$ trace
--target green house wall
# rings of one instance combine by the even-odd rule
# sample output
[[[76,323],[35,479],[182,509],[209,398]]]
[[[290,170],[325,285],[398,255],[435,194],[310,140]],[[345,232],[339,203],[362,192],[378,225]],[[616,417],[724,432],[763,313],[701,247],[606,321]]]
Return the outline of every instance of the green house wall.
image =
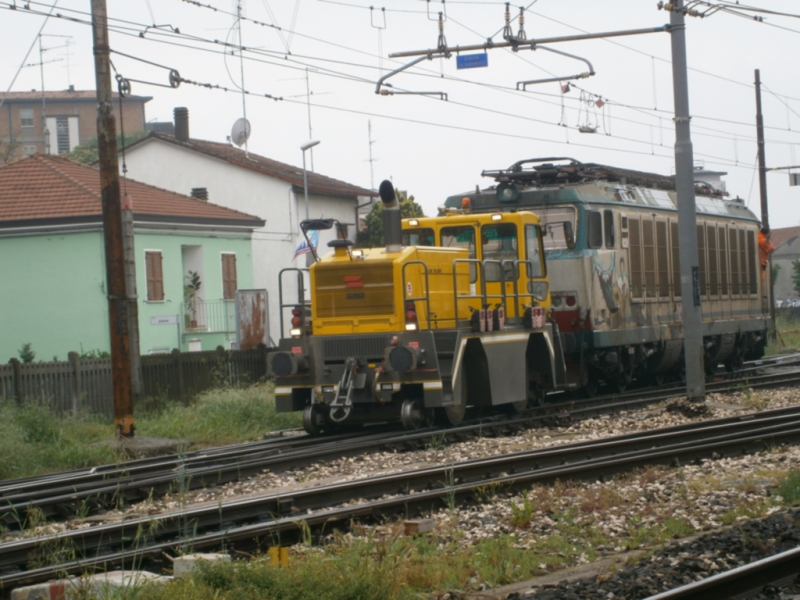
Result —
[[[100,230],[86,232],[0,237],[0,362],[19,356],[22,345],[29,342],[36,353],[36,361],[66,360],[68,352],[110,351],[107,306],[103,238]],[[194,270],[200,270],[204,300],[216,307],[223,305],[221,254],[228,251],[236,254],[238,289],[249,289],[253,284],[250,235],[137,231],[135,238],[140,344],[141,354],[179,349],[189,350],[189,340],[199,340],[199,349],[206,350],[221,345],[227,348],[235,338],[235,331],[186,330],[183,303],[186,248],[192,248]],[[148,302],[144,258],[145,250],[161,250],[163,259],[164,301]],[[151,324],[151,317],[171,317],[178,322],[163,325]],[[224,304],[229,311],[233,310],[232,301]]]

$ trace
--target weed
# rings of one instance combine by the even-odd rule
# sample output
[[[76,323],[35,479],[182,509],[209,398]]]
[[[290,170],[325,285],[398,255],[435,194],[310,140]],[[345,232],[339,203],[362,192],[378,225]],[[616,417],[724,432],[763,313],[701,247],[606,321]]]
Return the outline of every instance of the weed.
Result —
[[[800,502],[800,472],[796,471],[792,471],[788,475],[779,485],[776,491],[778,495],[782,498],[782,504],[789,506],[793,506]]]
[[[534,510],[534,505],[528,493],[524,493],[522,497],[522,505],[514,502],[511,506],[512,515],[511,517],[510,524],[514,527],[520,529],[527,529],[531,522]]]
[[[426,445],[426,449],[433,451],[440,451],[444,450],[447,446],[447,437],[445,433],[443,433],[432,436]]]

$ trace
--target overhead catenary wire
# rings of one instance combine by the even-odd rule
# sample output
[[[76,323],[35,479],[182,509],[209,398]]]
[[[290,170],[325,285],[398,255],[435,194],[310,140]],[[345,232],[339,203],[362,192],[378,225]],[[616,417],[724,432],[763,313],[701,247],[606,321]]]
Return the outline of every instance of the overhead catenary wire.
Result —
[[[179,32],[178,28],[173,28],[173,31],[158,29],[159,30],[152,29],[148,31],[148,36],[144,39],[151,39],[151,34],[157,36],[162,36],[172,38],[180,37],[185,39],[186,35]],[[363,82],[371,81],[362,77],[355,77],[351,75],[342,75],[344,74],[329,70],[325,75],[336,77],[343,77],[352,81]],[[205,87],[229,91],[223,86],[219,86],[218,84],[204,83],[185,79],[186,82]],[[142,30],[137,27],[126,27],[125,35],[131,35],[135,30],[137,33]],[[212,40],[205,40],[197,36],[189,36],[189,39],[206,43],[212,43]],[[638,143],[649,143],[645,141],[621,137],[617,139],[624,141],[630,141]],[[515,116],[501,111],[496,111],[496,114],[508,116]],[[183,45],[185,47],[195,50],[202,50],[196,46]],[[469,108],[478,108],[466,103],[459,103],[463,106]],[[249,48],[245,48],[239,45],[243,51],[250,52],[254,52],[254,50]],[[367,65],[360,65],[352,63],[348,63],[361,69]],[[265,97],[277,99],[269,94],[264,94]],[[166,43],[175,43],[164,40],[157,40]],[[314,60],[319,57],[309,57],[309,60]],[[339,61],[339,64],[347,64],[346,61]],[[554,125],[554,123],[545,121],[546,124],[550,125]],[[312,36],[307,36],[312,39],[317,39]],[[267,62],[267,64],[278,64],[276,63]],[[247,60],[252,60],[252,57],[248,57]],[[719,157],[715,157],[721,160],[726,160]],[[381,117],[384,115],[375,115]],[[595,146],[587,145],[589,147],[593,147]],[[183,44],[175,44],[179,46]],[[473,83],[468,81],[465,83]],[[251,93],[255,94],[255,92],[247,92]],[[354,50],[349,48],[348,48],[348,50]],[[203,50],[208,51],[207,49],[202,49]]]

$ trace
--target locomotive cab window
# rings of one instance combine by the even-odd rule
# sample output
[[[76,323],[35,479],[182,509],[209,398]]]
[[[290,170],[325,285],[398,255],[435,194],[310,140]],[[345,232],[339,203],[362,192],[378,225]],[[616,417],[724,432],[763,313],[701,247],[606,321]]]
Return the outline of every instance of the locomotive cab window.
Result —
[[[545,273],[544,263],[542,259],[543,253],[542,242],[539,228],[534,225],[525,225],[526,241],[526,260],[529,262],[528,267],[528,277],[535,278],[543,277]]]
[[[483,261],[512,261],[502,264],[504,281],[510,281],[516,278],[516,269],[513,261],[518,260],[518,247],[517,226],[512,223],[502,223],[498,224],[486,225],[481,228],[481,257]],[[501,264],[491,263],[485,266],[485,276],[487,282],[501,282]]]
[[[592,210],[587,212],[588,220],[588,248],[601,248],[603,243],[602,220],[600,212]]]
[[[471,225],[464,226],[457,226],[443,227],[440,232],[440,245],[443,247],[451,247],[467,249],[469,259],[476,259],[475,227]],[[474,264],[470,264],[470,283],[477,282],[477,272]]]
[[[419,229],[411,229],[403,230],[403,237],[402,246],[435,246],[434,230],[430,228],[421,228]]]
[[[577,231],[577,222],[576,209],[571,206],[557,206],[553,207],[544,207],[537,213],[540,218],[544,234],[544,246],[546,250],[565,249],[571,249],[574,244],[574,239],[569,239],[569,232],[573,232]]]

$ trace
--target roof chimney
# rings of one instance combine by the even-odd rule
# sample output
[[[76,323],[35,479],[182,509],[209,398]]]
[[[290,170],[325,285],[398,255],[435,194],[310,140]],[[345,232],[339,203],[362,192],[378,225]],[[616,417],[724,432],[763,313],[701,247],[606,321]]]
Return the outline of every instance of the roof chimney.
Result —
[[[189,141],[189,117],[188,108],[184,107],[176,107],[174,110],[175,132],[175,137],[178,141],[187,142]]]
[[[195,198],[199,200],[207,202],[208,200],[208,192],[207,188],[203,187],[199,187],[197,188],[192,188],[190,193],[191,197]]]
[[[74,92],[75,90],[74,85],[72,84],[70,84],[68,88],[69,93],[70,92]]]

